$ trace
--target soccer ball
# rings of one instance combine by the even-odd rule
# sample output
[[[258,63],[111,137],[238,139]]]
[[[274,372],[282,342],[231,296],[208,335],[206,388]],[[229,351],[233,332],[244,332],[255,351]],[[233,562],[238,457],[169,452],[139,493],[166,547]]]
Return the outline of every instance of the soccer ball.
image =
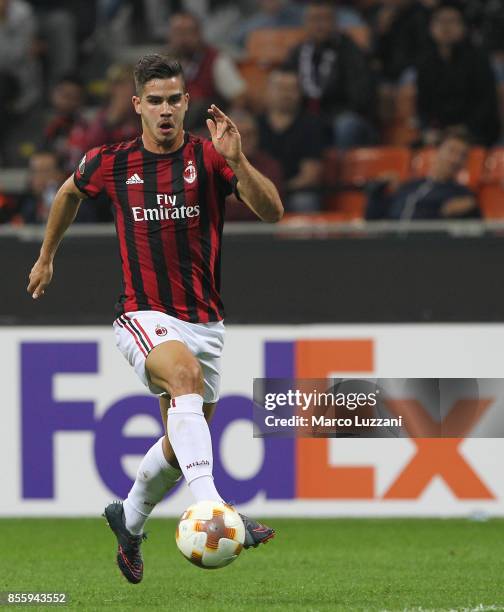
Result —
[[[242,550],[245,539],[245,529],[242,519],[236,510],[230,505],[213,501],[203,501],[192,505],[183,513],[176,530],[176,542],[179,549],[185,558],[199,567],[207,569],[216,569],[226,566],[236,559]]]

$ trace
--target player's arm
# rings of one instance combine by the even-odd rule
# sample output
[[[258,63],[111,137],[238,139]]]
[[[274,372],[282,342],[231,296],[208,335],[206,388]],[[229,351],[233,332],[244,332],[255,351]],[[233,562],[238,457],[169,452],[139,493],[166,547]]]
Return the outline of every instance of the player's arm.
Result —
[[[30,272],[27,290],[35,300],[44,294],[46,288],[51,281],[53,272],[53,260],[59,245],[66,230],[74,220],[81,202],[86,196],[75,185],[73,176],[70,176],[59,189],[52,204],[46,227],[45,234],[39,257]]]
[[[256,169],[252,165],[242,152],[240,158],[237,162],[227,160],[238,181],[237,187],[240,197],[243,201],[262,221],[275,223],[279,221],[283,215],[283,206],[278,191],[273,183]]]
[[[278,191],[273,183],[252,166],[243,153],[241,147],[241,137],[235,124],[216,106],[212,105],[208,112],[212,115],[213,119],[208,119],[207,123],[215,149],[226,159],[227,163],[234,173],[238,181],[238,190],[242,201],[262,220],[268,222],[277,222],[282,218],[284,210]]]

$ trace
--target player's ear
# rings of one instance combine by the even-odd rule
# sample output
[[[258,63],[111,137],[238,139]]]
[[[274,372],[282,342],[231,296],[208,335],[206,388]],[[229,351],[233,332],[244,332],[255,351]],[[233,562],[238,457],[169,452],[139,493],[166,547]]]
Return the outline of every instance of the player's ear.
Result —
[[[186,110],[187,110],[189,103],[189,101],[190,97],[188,92],[187,91],[184,95],[184,97],[186,105]]]
[[[141,101],[139,96],[134,95],[132,98],[132,102],[136,113],[139,115],[141,114]]]

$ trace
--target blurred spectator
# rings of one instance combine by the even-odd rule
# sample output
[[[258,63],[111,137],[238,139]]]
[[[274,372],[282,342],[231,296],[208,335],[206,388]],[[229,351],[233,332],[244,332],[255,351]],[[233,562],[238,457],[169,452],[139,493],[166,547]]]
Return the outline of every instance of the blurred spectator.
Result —
[[[320,208],[320,184],[322,169],[321,158],[324,144],[323,135],[323,125],[319,118],[304,111],[301,102],[301,91],[296,73],[285,69],[279,69],[270,73],[266,95],[266,112],[258,118],[260,148],[282,163],[286,197],[284,203],[287,212],[317,212]]]
[[[17,202],[15,198],[3,192],[0,187],[0,225],[11,221],[14,216],[16,212]]]
[[[55,194],[65,179],[67,175],[63,168],[57,155],[52,151],[41,151],[32,155],[30,159],[28,184],[26,193],[20,198],[17,212],[11,218],[12,224],[42,224],[46,222]],[[112,217],[110,210],[110,204],[106,197],[102,197],[95,200],[84,200],[79,208],[76,219],[77,222],[93,223],[105,221],[111,221]]]
[[[75,134],[86,133],[87,129],[87,123],[82,114],[85,97],[84,85],[78,76],[69,74],[61,79],[53,88],[50,94],[51,107],[44,127],[43,148],[55,151],[63,163],[66,170],[71,171],[78,162],[82,154],[79,142],[74,142]]]
[[[42,91],[42,84],[40,68],[33,52],[35,39],[36,21],[30,5],[24,0],[0,0],[0,82],[3,90],[0,94],[0,101],[5,103],[6,96],[17,112],[24,112],[35,104],[40,98]],[[13,101],[4,88],[9,87],[9,82],[15,82],[18,93]]]
[[[307,6],[304,24],[308,40],[295,48],[285,65],[298,72],[302,90],[312,110],[320,110],[329,117],[333,127],[335,145],[342,148],[367,145],[375,143],[375,134],[369,117],[375,105],[375,80],[366,55],[349,37],[337,31],[333,4],[326,0],[314,0]]]
[[[65,74],[75,71],[77,64],[77,31],[75,19],[68,5],[68,0],[30,0],[30,5],[34,7],[38,26],[38,36],[43,45],[49,86],[55,85]]]
[[[386,219],[407,220],[416,219],[430,220],[448,218],[480,218],[480,212],[475,195],[469,189],[457,182],[457,175],[465,166],[470,149],[469,135],[465,129],[451,129],[444,133],[428,177],[411,180],[398,187],[394,177],[384,177],[384,181],[376,182],[369,186],[370,194],[366,214],[367,220]]]
[[[282,195],[283,190],[283,184],[282,169],[280,163],[274,158],[263,150],[259,148],[259,135],[257,122],[253,115],[245,111],[241,110],[232,116],[232,119],[237,126],[241,136],[242,148],[244,154],[254,167],[273,182]],[[226,220],[241,221],[258,220],[258,218],[248,207],[237,199],[235,195],[230,195],[226,201]]]
[[[204,127],[208,108],[211,103],[239,106],[244,104],[245,98],[246,85],[234,63],[230,57],[207,44],[202,35],[201,25],[197,17],[190,13],[179,13],[172,16],[169,22],[168,41],[168,52],[179,59],[183,67],[186,85],[190,96],[190,103],[188,112],[186,116],[185,125],[188,130],[192,130]]]
[[[286,0],[257,0],[256,5],[256,11],[249,17],[243,20],[232,37],[234,43],[240,47],[244,47],[247,39],[251,32],[261,29],[272,29],[288,27],[300,27],[302,22],[302,7]]]
[[[426,2],[419,2],[415,0],[384,0],[379,3],[372,19],[374,27],[376,56],[379,60],[382,73],[386,80],[396,82],[406,68],[415,67],[427,44],[428,38],[427,34],[428,30],[429,10]]]
[[[132,98],[135,92],[132,66],[116,64],[111,66],[107,73],[107,79],[108,101],[105,106],[88,125],[80,124],[75,127],[70,134],[69,138],[75,150],[75,156],[81,157],[88,150],[96,146],[130,140],[140,135],[140,119],[133,109]]]
[[[15,109],[15,103],[19,89],[19,83],[13,75],[6,72],[0,72],[0,163],[4,163],[7,156],[5,142],[16,116]]]
[[[134,6],[131,0],[94,0],[94,27],[86,42],[86,46],[90,52],[94,53],[95,57],[103,62],[110,61],[119,56],[123,48],[131,44],[133,39],[132,22],[139,21],[134,14]],[[82,18],[79,14],[79,25]]]
[[[29,169],[28,189],[26,194],[21,198],[19,210],[12,222],[16,223],[37,224],[46,222],[55,194],[65,178],[63,170],[55,153],[51,151],[41,151],[36,153],[30,158]]]
[[[198,17],[202,26],[205,38],[209,43],[214,44],[220,48],[230,46],[231,33],[238,27],[251,7],[256,5],[256,0],[181,0],[177,3],[171,3],[166,0],[143,0],[146,24],[152,40],[164,41],[166,36],[165,24],[173,13],[181,11],[189,12]]]
[[[334,5],[336,22],[341,32],[349,28],[356,28],[366,26],[367,24],[358,2],[353,2],[349,0],[334,0],[333,5]],[[302,5],[309,5],[313,0],[296,0]]]
[[[468,39],[462,10],[457,3],[445,3],[434,10],[431,20],[430,30],[433,44],[419,64],[417,85],[418,91],[418,112],[424,134],[429,142],[433,141],[441,128],[456,125],[464,125],[469,129],[476,143],[488,146],[495,142],[499,134],[499,122],[495,76],[488,56],[480,49],[473,46]]]

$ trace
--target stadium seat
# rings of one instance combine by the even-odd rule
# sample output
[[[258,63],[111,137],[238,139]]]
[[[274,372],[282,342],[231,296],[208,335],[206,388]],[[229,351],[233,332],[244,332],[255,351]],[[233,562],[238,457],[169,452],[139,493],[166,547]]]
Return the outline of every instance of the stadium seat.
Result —
[[[246,44],[247,58],[258,63],[263,66],[272,66],[281,64],[287,57],[290,50],[305,39],[306,34],[304,29],[300,28],[282,28],[280,29],[261,29],[253,31],[248,37]]]
[[[399,181],[405,181],[408,177],[411,160],[411,153],[408,148],[398,147],[369,147],[340,152],[334,149],[327,151],[324,160],[324,184],[328,192],[325,201],[327,210],[343,214],[346,219],[362,218],[366,201],[366,195],[360,190],[368,181],[376,179],[385,174],[395,175]]]
[[[486,183],[498,182],[502,183],[504,180],[504,147],[500,147],[494,149],[488,153],[484,163],[482,180]]]
[[[478,188],[482,175],[485,156],[485,149],[478,147],[473,147],[470,152],[466,166],[458,175],[459,182],[474,190]],[[417,177],[426,176],[431,168],[436,151],[435,147],[426,147],[418,152],[413,158],[412,165],[412,176]]]
[[[330,188],[334,188],[338,187],[340,181],[339,177],[340,157],[340,153],[338,149],[334,148],[330,148],[325,150],[323,158],[323,182],[326,187]]]
[[[482,212],[484,217],[490,219],[504,218],[504,147],[500,147],[490,152],[485,160],[481,184],[478,194],[478,198]]]
[[[397,176],[398,180],[402,181],[408,178],[411,160],[411,154],[410,150],[404,147],[370,147],[354,149],[340,154],[339,171],[338,179],[343,185],[348,186],[360,187],[370,180],[378,178],[384,174],[393,174]]]
[[[328,211],[341,215],[344,220],[361,219],[365,216],[364,215],[367,198],[363,192],[358,190],[345,190],[329,196],[326,201],[326,207]]]
[[[256,63],[255,61],[246,60],[239,63],[239,70],[247,85],[247,98],[255,112],[262,112],[264,108],[264,94],[269,71],[269,69]]]

